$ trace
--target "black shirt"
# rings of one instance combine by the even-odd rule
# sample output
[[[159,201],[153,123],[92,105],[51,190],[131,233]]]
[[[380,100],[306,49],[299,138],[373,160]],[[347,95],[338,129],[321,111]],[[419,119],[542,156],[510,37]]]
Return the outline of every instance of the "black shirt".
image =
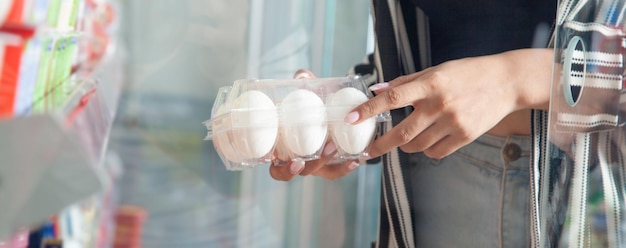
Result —
[[[475,0],[471,1],[459,0],[408,0],[420,7],[429,18],[430,28],[432,61],[434,66],[447,60],[498,53],[510,50],[530,47],[538,26],[542,24],[550,30],[556,17],[556,0]],[[539,44],[543,47],[547,44]]]

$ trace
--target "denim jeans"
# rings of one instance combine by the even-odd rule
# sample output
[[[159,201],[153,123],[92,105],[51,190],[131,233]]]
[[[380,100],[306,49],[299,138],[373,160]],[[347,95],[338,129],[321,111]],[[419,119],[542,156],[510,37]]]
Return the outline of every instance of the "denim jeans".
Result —
[[[441,160],[430,159],[422,153],[411,154],[409,167],[410,181],[409,197],[412,205],[416,247],[528,247],[530,238],[529,227],[529,164],[531,144],[530,137],[513,137],[503,138],[490,135],[483,135],[478,139]]]

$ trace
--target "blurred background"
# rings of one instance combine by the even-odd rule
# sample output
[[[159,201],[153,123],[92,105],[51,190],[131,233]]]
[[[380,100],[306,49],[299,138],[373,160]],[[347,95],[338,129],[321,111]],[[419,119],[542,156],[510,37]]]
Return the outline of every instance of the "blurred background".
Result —
[[[109,155],[122,165],[123,171],[116,184],[120,204],[140,206],[147,214],[141,237],[144,247],[368,247],[375,238],[380,190],[379,185],[380,166],[363,166],[347,177],[333,181],[313,177],[297,178],[289,183],[273,181],[266,166],[240,172],[226,171],[210,141],[202,141],[207,131],[202,122],[210,118],[212,105],[219,87],[229,85],[238,78],[291,78],[298,68],[309,68],[319,77],[344,76],[352,66],[362,61],[373,48],[369,1],[346,0],[134,0],[121,2],[123,40],[127,48],[124,86],[110,138]]]
[[[290,182],[274,181],[269,174],[269,164],[242,171],[227,171],[210,141],[204,141],[208,131],[202,123],[208,119],[219,88],[245,78],[288,79],[300,68],[308,68],[319,77],[341,77],[373,51],[373,35],[369,1],[341,0],[0,0],[0,203],[0,248],[53,247],[84,248],[289,247],[369,247],[376,237],[379,205],[381,165],[361,166],[347,177],[332,181],[314,177],[298,177]]]
[[[380,193],[381,165],[361,166],[347,177],[332,181],[314,177],[298,177],[289,182],[277,182],[270,177],[268,165],[242,171],[227,171],[210,141],[203,141],[208,131],[202,123],[209,118],[219,88],[244,78],[287,79],[299,68],[308,68],[319,77],[341,77],[374,50],[370,1],[346,0],[0,0],[0,248],[33,248],[50,247],[81,248],[304,247],[369,247],[376,238]],[[613,211],[624,205],[617,193],[615,185],[623,185],[611,175],[623,175],[623,161],[610,160],[624,157],[623,132],[609,131],[585,146],[568,146],[582,148],[611,146],[608,161],[602,152],[591,152],[599,158],[574,164],[584,166],[590,161],[601,161],[595,170],[590,170],[588,184],[564,191],[578,197],[582,191],[588,192],[576,206],[590,210],[575,218],[589,224],[586,233],[565,223],[562,233],[552,233],[555,229],[541,228],[560,245],[567,245],[568,237],[575,241],[585,240],[592,246],[619,243],[620,213]],[[561,207],[563,215],[540,215],[537,220],[558,225],[576,209],[539,201],[538,209]],[[619,1],[590,1],[591,6],[573,9],[613,14]],[[562,156],[568,152],[546,153],[556,169],[568,160]],[[623,89],[616,86],[608,100],[624,99]],[[585,173],[573,174],[561,169],[561,179],[571,176],[588,177]],[[544,190],[559,189],[566,180],[558,180]],[[608,41],[591,35],[590,47],[597,47],[595,43]],[[615,24],[594,23],[610,30]],[[550,185],[554,176],[541,178]],[[572,114],[569,106],[563,113]],[[607,22],[616,18],[599,18]]]

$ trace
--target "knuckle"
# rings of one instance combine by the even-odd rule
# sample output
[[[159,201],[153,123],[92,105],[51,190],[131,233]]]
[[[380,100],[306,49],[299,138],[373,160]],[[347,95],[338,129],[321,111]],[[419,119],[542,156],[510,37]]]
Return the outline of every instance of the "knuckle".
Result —
[[[454,125],[458,123],[458,121],[453,119],[458,118],[457,114],[451,111],[451,101],[448,101],[450,100],[444,98],[444,96],[437,96],[439,97],[435,97],[431,98],[433,99],[430,103],[430,108],[431,106],[433,111],[442,113],[445,115],[450,116],[451,122],[452,120]]]
[[[458,130],[457,139],[461,142],[465,143],[469,143],[472,139],[473,141],[473,133],[469,130],[461,128],[459,129]]]
[[[434,87],[441,83],[445,81],[446,77],[445,73],[444,73],[440,71],[435,71],[431,73],[428,79],[430,79],[427,81],[431,82],[432,87]]]
[[[443,86],[442,86],[445,82],[447,80],[445,74],[441,72],[436,71],[430,74],[429,74],[426,80],[422,81],[422,83],[418,84],[422,91],[423,91],[430,95],[435,94],[439,94],[438,92],[442,91]]]
[[[439,99],[439,107],[441,111],[446,111],[444,110],[450,111],[453,107],[453,102],[451,99],[447,99],[442,97],[442,98]],[[456,124],[462,123],[460,121],[460,116],[457,114],[459,113],[453,113],[453,117]]]
[[[448,112],[449,119],[448,122],[452,125],[459,127],[460,127],[463,122],[462,118],[458,113],[452,112]]]
[[[410,129],[408,128],[401,128],[398,132],[397,137],[399,141],[403,144],[405,144],[409,142],[413,139],[413,135]]]
[[[468,125],[468,122],[463,120],[464,118],[458,113],[457,112],[445,111],[445,121],[448,126],[454,128],[455,132],[459,134],[465,133],[469,131],[467,129]]]
[[[392,106],[396,106],[399,105],[402,97],[402,93],[400,89],[396,88],[393,88],[385,92],[385,99],[386,103]]]
[[[367,115],[367,116],[374,115],[376,110],[376,103],[372,101],[368,101],[364,103],[363,102],[362,109],[362,114]]]

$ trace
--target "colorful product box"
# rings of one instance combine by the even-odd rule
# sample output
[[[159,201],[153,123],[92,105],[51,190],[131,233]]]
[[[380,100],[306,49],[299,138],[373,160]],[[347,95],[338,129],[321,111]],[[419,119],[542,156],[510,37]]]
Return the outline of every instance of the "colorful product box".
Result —
[[[9,0],[5,6],[0,6],[0,24],[5,25],[25,25],[38,26],[48,24],[49,27],[56,28],[56,25],[49,25],[51,20],[57,20],[56,15],[58,16],[58,8],[49,8],[51,7],[56,7],[50,4],[54,0]],[[50,14],[55,14],[51,16]]]
[[[75,88],[75,83],[71,80],[72,66],[78,52],[77,42],[78,38],[75,34],[70,36],[50,38],[37,38],[30,41],[29,45],[24,53],[24,60],[21,67],[20,80],[17,89],[19,97],[14,99],[15,101],[14,108],[16,115],[25,115],[33,113],[41,113],[62,106],[67,100],[67,98]]]
[[[48,25],[55,28],[60,31],[71,31],[76,29],[77,18],[79,11],[79,7],[82,6],[81,1],[77,0],[51,0],[48,14],[49,16],[48,21]]]
[[[37,82],[37,77],[39,69],[39,64],[41,56],[43,43],[41,38],[32,38],[27,44],[22,57],[22,65],[20,66],[19,81],[17,91],[17,98],[15,99],[14,112],[15,116],[22,116],[30,114],[32,104],[34,101],[34,93]]]
[[[34,93],[33,100],[33,112],[38,113],[45,111],[45,106],[44,99],[46,98],[47,90],[47,85],[49,77],[50,72],[53,66],[53,59],[55,51],[55,40],[52,38],[48,38],[43,41],[41,49],[42,49],[41,53]]]
[[[18,35],[7,33],[0,33],[0,71],[2,76],[0,78],[0,119],[13,116],[14,106],[16,96],[19,74],[19,67],[21,63],[22,54],[24,46],[24,40]]]
[[[0,16],[0,21],[4,24],[22,24],[23,22],[24,9],[26,0],[13,0],[7,5],[2,7],[8,8],[4,11],[3,16]]]
[[[85,0],[12,0],[0,7],[0,118],[7,118],[17,115],[26,115],[34,111],[40,112],[63,104],[73,87],[63,84],[69,77],[73,60],[75,60],[77,51],[76,44],[76,34],[71,33],[76,29],[78,17]],[[34,38],[30,38],[35,32],[43,30],[44,34]],[[38,24],[45,24],[46,28],[42,29]]]
[[[50,28],[64,31],[69,30],[75,30],[77,20],[85,4],[85,0],[9,0],[0,5],[0,24],[5,25],[35,25],[37,26],[45,24]]]

